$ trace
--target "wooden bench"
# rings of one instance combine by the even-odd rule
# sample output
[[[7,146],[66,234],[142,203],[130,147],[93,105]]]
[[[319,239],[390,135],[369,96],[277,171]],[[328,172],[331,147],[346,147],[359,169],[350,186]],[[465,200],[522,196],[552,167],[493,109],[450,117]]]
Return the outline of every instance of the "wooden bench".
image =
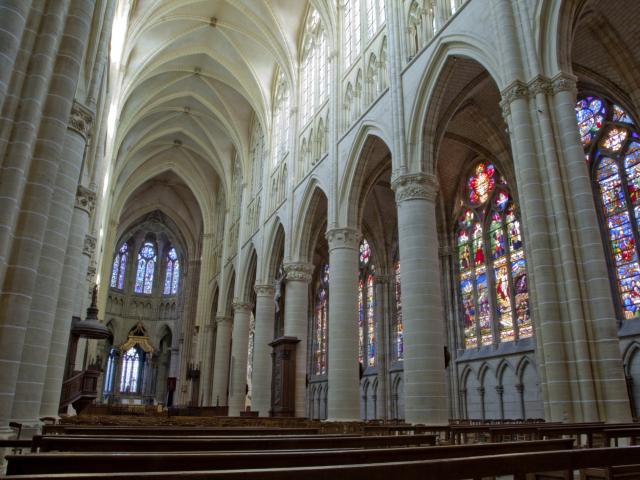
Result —
[[[636,480],[640,478],[640,464],[633,465],[615,466],[603,468],[589,468],[581,471],[581,480],[629,480],[633,479]]]
[[[637,424],[619,423],[621,424],[606,424],[602,422],[594,422],[592,423],[580,423],[553,425],[548,425],[539,427],[539,438],[557,438],[563,436],[575,436],[579,441],[581,436],[586,436],[588,448],[593,448],[594,444],[594,437],[597,435],[602,435],[605,429],[609,429],[633,427],[637,427]]]
[[[457,480],[505,475],[513,475],[516,480],[531,478],[543,479],[544,475],[535,472],[559,471],[572,472],[579,469],[592,468],[602,468],[625,465],[632,459],[640,458],[640,446],[549,451],[545,452],[524,453],[429,460],[381,463],[320,466],[292,468],[193,471],[98,473],[29,475],[21,476],[20,480],[50,480],[62,478],[75,480],[108,479],[146,480],[150,479],[193,480],[319,480],[348,478],[350,480],[385,480],[400,477],[404,480],[444,479]],[[3,478],[15,479],[17,477],[8,476]]]
[[[618,446],[618,438],[629,438],[632,445],[633,444],[637,444],[640,437],[640,425],[634,425],[626,427],[618,428],[606,428],[602,430],[602,437],[604,446],[611,446],[611,440],[615,440],[615,446]]]
[[[178,470],[184,471],[207,470],[225,470],[255,468],[275,468],[376,463],[492,455],[508,453],[563,450],[572,448],[573,439],[539,441],[428,447],[411,447],[376,449],[273,451],[230,452],[208,453],[105,453],[101,454],[91,453],[52,454],[47,453],[7,456],[8,465],[7,474],[18,475],[42,473],[127,472],[165,471]]]
[[[264,435],[311,435],[319,433],[319,428],[309,427],[280,428],[262,427],[194,427],[172,426],[88,426],[66,425],[44,425],[42,434],[49,435],[57,434],[84,435],[122,436],[153,435],[167,435],[176,436],[180,435],[191,436],[219,436],[230,435],[234,436],[243,435],[249,436]]]
[[[262,450],[305,449],[373,448],[415,445],[436,445],[436,435],[371,436],[340,435],[303,437],[298,436],[282,437],[231,437],[227,438],[215,437],[120,437],[108,436],[102,437],[59,435],[34,436],[34,449],[38,449],[42,452],[58,451],[73,452],[151,452],[194,451]]]

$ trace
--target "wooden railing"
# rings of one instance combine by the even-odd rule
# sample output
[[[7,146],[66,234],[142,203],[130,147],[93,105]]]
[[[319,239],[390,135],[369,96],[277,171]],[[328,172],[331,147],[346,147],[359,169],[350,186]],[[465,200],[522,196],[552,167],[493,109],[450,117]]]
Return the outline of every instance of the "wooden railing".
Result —
[[[97,397],[97,385],[100,372],[96,370],[84,370],[82,371],[75,371],[68,379],[63,382],[61,395],[60,408],[64,409],[71,404],[79,412],[86,406],[94,401]]]

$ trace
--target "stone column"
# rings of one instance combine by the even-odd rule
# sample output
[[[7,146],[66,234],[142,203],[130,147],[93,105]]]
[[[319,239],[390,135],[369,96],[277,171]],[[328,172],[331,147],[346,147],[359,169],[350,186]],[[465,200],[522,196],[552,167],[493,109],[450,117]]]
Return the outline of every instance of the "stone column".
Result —
[[[0,43],[3,47],[3,54],[0,58],[0,112],[2,109],[5,95],[7,91],[25,25],[31,8],[32,0],[4,0],[0,6]]]
[[[53,195],[53,182],[58,172],[65,134],[77,85],[84,48],[89,32],[94,3],[89,0],[79,0],[70,7],[45,107],[45,115],[40,125],[38,140],[35,146],[23,197],[13,197],[22,199],[14,233],[17,240],[13,243],[0,297],[0,383],[2,390],[0,394],[0,425],[5,424],[11,414],[16,384],[22,359],[22,353],[32,298],[36,284],[36,274],[46,233],[49,208]],[[3,177],[3,185],[11,180]]]
[[[442,303],[440,266],[438,252],[437,224],[435,208],[437,185],[435,177],[424,174],[411,174],[394,179],[393,186],[397,204],[400,253],[404,334],[404,385],[406,421],[411,423],[446,424],[448,419],[446,375],[443,352],[445,341],[444,313]]]
[[[203,399],[203,406],[211,406],[212,404],[211,394],[212,382],[212,377],[213,373],[212,369],[214,357],[214,338],[215,326],[214,319],[212,319],[205,325],[203,334],[204,338],[201,355],[202,359],[202,363],[200,381],[200,385],[201,395]]]
[[[251,303],[243,302],[233,302],[234,316],[232,337],[229,398],[228,402],[229,408],[228,416],[238,416],[240,412],[244,410],[246,397],[247,375],[248,344],[250,329],[250,318],[252,307]]]
[[[11,247],[14,240],[15,230],[20,206],[33,158],[34,148],[39,135],[39,130],[44,115],[45,120],[53,116],[65,126],[68,115],[68,110],[60,115],[54,115],[47,111],[48,91],[57,57],[58,49],[65,27],[65,23],[70,0],[63,0],[56,2],[50,2],[46,5],[33,50],[38,55],[32,55],[26,70],[28,72],[21,90],[16,94],[20,96],[19,102],[20,108],[17,112],[13,122],[13,128],[8,138],[0,176],[3,180],[0,184],[0,282],[4,282],[4,278]],[[54,141],[57,148],[64,133],[59,133]],[[68,100],[70,102],[75,92],[75,87]],[[0,384],[8,386],[3,378]],[[71,81],[77,81],[76,75]]]
[[[215,353],[212,394],[212,399],[213,405],[219,405],[221,406],[228,405],[227,394],[228,390],[229,368],[229,358],[231,343],[232,317],[228,316],[218,316],[216,319],[217,328]]]
[[[584,279],[582,283],[586,297],[581,299],[586,305],[586,328],[590,346],[584,354],[592,356],[588,366],[601,414],[594,419],[612,422],[623,422],[631,420],[628,397],[619,342],[617,321],[611,295],[611,281],[606,262],[606,256],[592,192],[592,185],[576,125],[575,106],[577,99],[576,77],[560,74],[547,84],[551,87],[537,92],[539,101],[544,93],[552,93],[551,104],[554,115],[556,130],[562,157],[564,170],[571,194],[567,199],[574,229],[579,233],[573,236],[573,243],[581,252],[578,272]]]
[[[54,327],[55,313],[59,298],[72,218],[74,210],[74,198],[79,201],[75,193],[79,177],[87,139],[92,122],[92,114],[74,101],[55,184],[47,222],[46,237],[47,241],[43,243],[27,327],[15,397],[12,418],[17,421],[36,425],[39,417],[46,373],[50,364],[48,360],[52,341],[60,340],[64,345],[63,357],[65,357],[71,319],[71,314],[65,319],[65,323]],[[85,198],[90,209],[93,205],[93,199]]]
[[[309,309],[308,308],[309,294],[309,286],[313,269],[313,264],[297,262],[283,264],[286,275],[285,306],[284,319],[284,335],[298,338],[300,341],[296,346],[295,402],[295,415],[301,417],[306,416],[306,402],[308,357],[307,359]]]
[[[361,233],[351,228],[338,228],[327,231],[326,235],[329,245],[330,264],[329,289],[328,362],[328,419],[340,421],[360,421],[359,394],[358,331],[358,247]]]
[[[256,285],[255,289],[256,295],[256,311],[254,341],[252,383],[252,410],[258,411],[260,416],[268,416],[271,405],[271,385],[272,369],[271,348],[269,344],[273,339],[275,308],[274,298],[275,290],[273,285]]]

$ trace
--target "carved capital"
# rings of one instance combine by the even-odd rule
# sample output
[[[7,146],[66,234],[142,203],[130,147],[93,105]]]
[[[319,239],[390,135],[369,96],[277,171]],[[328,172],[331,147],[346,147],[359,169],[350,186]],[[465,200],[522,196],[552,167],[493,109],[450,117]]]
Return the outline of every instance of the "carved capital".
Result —
[[[275,294],[275,287],[272,285],[266,284],[268,285],[255,285],[254,289],[257,296],[260,297],[268,297],[273,298]]]
[[[552,90],[553,96],[561,92],[566,91],[573,93],[577,93],[577,77],[563,72],[553,77],[551,81],[552,85]]]
[[[217,326],[221,326],[230,325],[232,321],[232,317],[230,316],[216,316],[215,321],[215,322]]]
[[[96,243],[96,238],[90,235],[86,235],[84,240],[83,253],[85,255],[89,257],[93,257],[94,251],[95,253]]]
[[[325,235],[329,244],[329,250],[338,249],[358,249],[361,236],[360,232],[352,228],[336,228],[327,231]]]
[[[88,267],[87,272],[86,278],[88,283],[93,284],[97,273],[97,269],[95,264],[93,264]]]
[[[295,262],[291,263],[287,263],[283,265],[287,280],[296,281],[300,281],[310,283],[312,278],[312,275],[314,267],[312,264],[300,262]]]
[[[236,300],[233,303],[233,307],[234,313],[247,313],[247,314],[252,310],[253,306],[254,305],[249,302],[247,302]]]
[[[75,207],[85,211],[90,215],[91,215],[95,206],[96,196],[95,192],[84,187],[80,185],[77,189]]]
[[[74,100],[72,107],[68,124],[68,128],[82,135],[87,140],[93,123],[93,113],[86,107]]]
[[[409,200],[421,199],[431,201],[435,201],[438,190],[438,185],[436,177],[430,174],[417,173],[415,174],[409,174],[400,176],[395,179],[392,184],[392,188],[395,193],[396,204]]]
[[[522,99],[528,98],[529,92],[528,86],[520,80],[516,80],[501,92],[503,101],[510,104],[517,100]]]
[[[533,80],[529,82],[528,86],[530,95],[534,96],[540,94],[547,95],[551,95],[553,92],[553,87],[551,81],[545,77],[538,75]]]

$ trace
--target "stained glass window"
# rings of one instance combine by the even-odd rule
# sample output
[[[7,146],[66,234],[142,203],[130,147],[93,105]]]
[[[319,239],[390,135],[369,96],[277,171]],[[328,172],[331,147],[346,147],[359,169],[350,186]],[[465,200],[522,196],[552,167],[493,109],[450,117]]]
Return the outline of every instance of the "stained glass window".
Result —
[[[533,333],[529,311],[526,266],[519,220],[515,203],[510,193],[507,182],[496,171],[495,166],[488,162],[479,162],[473,169],[466,182],[462,211],[458,218],[456,229],[456,244],[463,333],[465,348],[471,348],[530,337]]]
[[[154,245],[150,242],[146,241],[143,245],[138,254],[138,262],[134,289],[135,293],[151,294],[152,292],[154,271],[157,258],[156,257],[156,251]]]
[[[345,65],[348,66],[352,64],[356,57],[360,54],[361,44],[361,34],[360,30],[361,26],[360,11],[360,4],[361,0],[345,0],[344,5],[344,14],[343,18],[344,36],[343,36],[345,60]]]
[[[621,317],[625,319],[640,317],[640,266],[638,258],[638,223],[640,219],[640,138],[637,127],[627,112],[620,106],[607,99],[594,96],[583,96],[578,101],[576,107],[576,116],[581,140],[591,169],[595,190],[595,194],[604,235],[607,240],[612,277],[616,278],[617,302]]]
[[[371,261],[371,249],[369,244],[365,238],[360,242],[359,255],[360,273],[358,286],[359,314],[358,326],[359,328],[359,363],[371,366],[375,366],[375,279],[375,268]]]
[[[167,254],[166,271],[163,294],[168,295],[175,295],[178,290],[180,269],[180,265],[176,250],[172,247]]]
[[[303,124],[307,123],[327,98],[329,88],[328,84],[329,78],[328,46],[325,32],[318,11],[312,8],[306,23],[305,28],[301,66],[301,107]]]
[[[402,311],[401,294],[400,271],[400,261],[397,259],[394,263],[394,288],[395,310],[395,317],[393,329],[393,346],[394,358],[397,362],[403,360],[403,326]]]
[[[323,375],[327,373],[327,338],[328,316],[329,271],[329,265],[325,264],[320,267],[317,283],[314,313],[313,352],[313,371],[315,375]]]
[[[112,272],[110,284],[111,288],[123,289],[124,285],[124,280],[125,276],[127,259],[128,255],[128,248],[126,243],[124,243],[118,252],[114,260],[112,268]]]
[[[141,369],[141,357],[140,353],[136,347],[131,347],[124,355],[122,358],[122,366],[120,382],[120,391],[124,393],[136,393],[138,392]]]

